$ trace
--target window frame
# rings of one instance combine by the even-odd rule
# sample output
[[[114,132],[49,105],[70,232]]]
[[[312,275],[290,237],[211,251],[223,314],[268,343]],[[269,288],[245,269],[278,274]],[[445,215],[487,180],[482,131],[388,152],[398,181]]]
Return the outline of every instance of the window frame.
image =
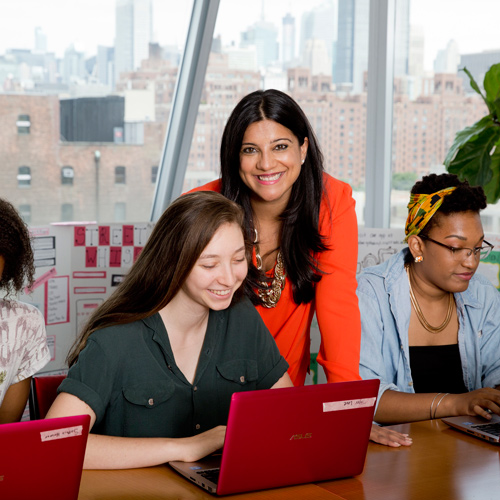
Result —
[[[390,224],[392,136],[392,122],[395,24],[396,0],[369,0],[369,36],[366,146],[365,187],[365,227],[389,228]],[[165,142],[158,173],[158,177],[152,205],[151,220],[156,221],[171,202],[181,194],[203,85],[219,6],[219,0],[201,0],[193,2],[193,10],[187,36],[184,55],[179,70]]]

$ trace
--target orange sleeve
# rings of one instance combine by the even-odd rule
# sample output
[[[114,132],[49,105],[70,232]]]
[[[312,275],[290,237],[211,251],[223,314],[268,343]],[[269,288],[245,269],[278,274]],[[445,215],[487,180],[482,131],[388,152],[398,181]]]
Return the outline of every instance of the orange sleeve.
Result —
[[[195,188],[187,192],[189,192],[189,193],[193,192],[202,191],[210,191],[221,192],[221,180],[217,179],[206,184]],[[182,193],[185,194],[187,193]]]
[[[360,341],[361,331],[360,316],[356,291],[356,274],[358,247],[358,232],[355,205],[350,186],[325,174],[324,180],[325,190],[320,212],[320,231],[328,250],[319,254],[319,266],[325,274],[317,285],[315,294],[316,314],[321,335],[321,342],[318,363],[324,368],[328,382],[334,382],[360,379],[359,372]]]

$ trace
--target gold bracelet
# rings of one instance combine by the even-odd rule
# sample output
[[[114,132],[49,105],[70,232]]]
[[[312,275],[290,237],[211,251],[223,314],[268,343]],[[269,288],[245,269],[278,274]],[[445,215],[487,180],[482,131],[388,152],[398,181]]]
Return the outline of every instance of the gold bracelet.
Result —
[[[442,400],[448,395],[449,395],[449,393],[445,393],[440,399],[438,402],[434,411],[434,419],[436,418],[437,410]]]
[[[430,408],[430,417],[431,421],[433,419],[432,412],[433,405],[437,397],[441,394],[443,393],[437,393],[434,397],[431,403]]]

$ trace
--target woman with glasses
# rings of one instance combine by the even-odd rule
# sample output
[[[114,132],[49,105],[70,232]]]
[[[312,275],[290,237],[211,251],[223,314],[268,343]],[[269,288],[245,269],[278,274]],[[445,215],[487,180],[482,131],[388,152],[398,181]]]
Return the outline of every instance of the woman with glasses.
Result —
[[[473,187],[451,174],[425,176],[412,187],[405,230],[408,246],[383,264],[366,269],[358,279],[358,294],[362,325],[360,373],[363,378],[379,378],[381,382],[375,421],[386,424],[423,420],[455,415],[479,415],[490,420],[490,413],[500,413],[500,294],[487,279],[476,273],[480,260],[488,256],[493,247],[485,240],[479,211],[487,206],[482,187]]]

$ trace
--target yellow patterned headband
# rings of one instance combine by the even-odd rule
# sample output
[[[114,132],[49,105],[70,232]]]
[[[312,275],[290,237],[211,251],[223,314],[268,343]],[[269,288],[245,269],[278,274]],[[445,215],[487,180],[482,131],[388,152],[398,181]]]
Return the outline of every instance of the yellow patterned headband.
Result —
[[[452,187],[443,189],[435,193],[427,194],[411,194],[409,203],[408,204],[408,216],[405,227],[405,242],[407,242],[410,236],[419,234],[442,204],[444,197],[446,196],[456,189],[456,187]]]

